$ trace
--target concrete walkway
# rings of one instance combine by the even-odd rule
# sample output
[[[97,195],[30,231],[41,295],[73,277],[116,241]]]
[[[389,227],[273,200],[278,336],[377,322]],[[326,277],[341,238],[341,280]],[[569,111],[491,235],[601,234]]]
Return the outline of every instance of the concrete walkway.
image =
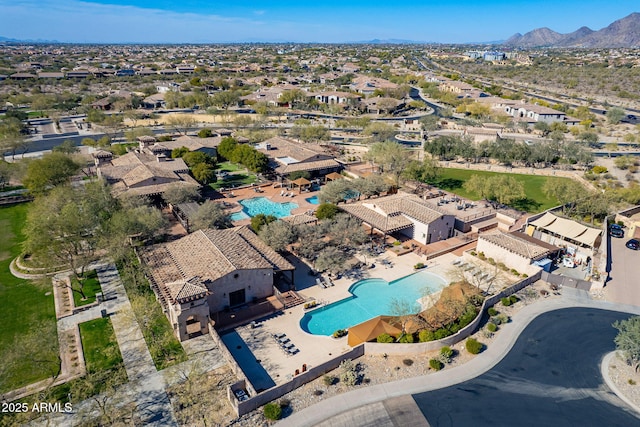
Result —
[[[640,315],[640,307],[591,300],[586,292],[564,288],[562,297],[557,299],[542,299],[525,307],[515,314],[511,322],[501,327],[496,339],[483,353],[461,366],[424,376],[362,388],[330,398],[310,407],[295,413],[278,423],[279,426],[313,426],[317,425],[330,426],[354,426],[353,410],[359,414],[358,420],[372,419],[388,420],[394,417],[381,403],[389,399],[402,397],[411,394],[440,389],[474,378],[494,367],[510,351],[520,334],[533,319],[545,312],[572,307],[591,307]],[[362,425],[358,421],[355,425]]]
[[[135,400],[141,421],[147,426],[170,426],[177,425],[169,399],[165,391],[165,385],[161,376],[157,371],[141,331],[134,314],[115,265],[110,263],[96,269],[97,274],[105,297],[105,304],[109,314],[116,312],[111,317],[113,326],[129,381],[133,384],[136,392]]]

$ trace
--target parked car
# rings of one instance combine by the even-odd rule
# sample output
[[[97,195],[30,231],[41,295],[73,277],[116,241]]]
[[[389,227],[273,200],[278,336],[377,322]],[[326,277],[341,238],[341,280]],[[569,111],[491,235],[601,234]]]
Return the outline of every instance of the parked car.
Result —
[[[633,250],[640,250],[640,241],[636,239],[632,239],[627,242],[626,243],[626,247]]]
[[[611,224],[609,227],[609,232],[610,236],[618,238],[620,238],[624,237],[624,231],[622,227],[620,225],[616,224]]]

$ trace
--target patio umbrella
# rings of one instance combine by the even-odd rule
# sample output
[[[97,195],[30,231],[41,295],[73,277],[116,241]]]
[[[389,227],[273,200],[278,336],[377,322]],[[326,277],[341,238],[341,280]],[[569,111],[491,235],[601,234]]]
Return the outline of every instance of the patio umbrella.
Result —
[[[349,328],[348,333],[348,345],[353,347],[365,342],[370,341],[376,338],[380,335],[384,333],[394,336],[400,335],[402,331],[401,329],[391,324],[393,317],[391,316],[379,316]]]

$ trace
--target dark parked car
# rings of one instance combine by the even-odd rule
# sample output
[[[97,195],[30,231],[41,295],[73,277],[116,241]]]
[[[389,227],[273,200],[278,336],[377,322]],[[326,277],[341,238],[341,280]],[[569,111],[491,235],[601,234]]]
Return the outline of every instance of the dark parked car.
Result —
[[[639,241],[635,239],[631,239],[626,243],[626,247],[633,250],[640,250],[640,241]]]
[[[610,228],[609,232],[610,236],[618,238],[623,238],[625,233],[624,232],[622,229],[618,228]]]

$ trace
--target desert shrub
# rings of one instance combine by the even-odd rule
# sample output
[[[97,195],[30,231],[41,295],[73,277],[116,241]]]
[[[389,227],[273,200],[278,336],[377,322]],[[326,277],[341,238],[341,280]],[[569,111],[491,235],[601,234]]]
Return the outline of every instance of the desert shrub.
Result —
[[[518,297],[515,295],[511,295],[509,298],[511,303],[513,304],[519,301]]]
[[[383,333],[378,336],[376,340],[379,343],[392,343],[394,342],[394,338],[388,334],[387,333]]]
[[[478,254],[474,251],[472,251],[469,253],[473,256],[476,256]]]
[[[329,375],[324,375],[322,380],[324,385],[327,386],[331,386],[331,385],[335,384],[337,378],[335,376]]]
[[[448,346],[443,346],[440,350],[440,360],[444,362],[445,363],[449,363],[452,358],[454,354],[454,351]]]
[[[489,322],[486,327],[489,332],[496,332],[498,328],[496,324],[491,322]]]
[[[429,360],[429,364],[432,370],[438,371],[441,370],[444,366],[444,364],[439,360],[434,358]]]
[[[518,276],[519,274],[519,273],[516,269],[512,268],[510,271],[513,275]]]
[[[319,390],[315,390],[314,393],[315,396],[319,396],[323,394],[323,391],[318,389]]]
[[[592,173],[597,174],[602,174],[608,172],[608,170],[606,167],[602,166],[594,166],[591,170]]]
[[[632,379],[628,379],[628,384],[631,385],[636,385],[636,381]]]
[[[489,307],[491,308],[488,308],[487,312],[489,316],[494,316],[498,314],[499,312],[493,307]]]
[[[492,322],[496,324],[496,325],[505,324],[509,322],[509,317],[505,314],[498,314],[492,318]]]
[[[396,240],[396,241],[393,242],[393,246],[400,246],[401,244],[401,242]]]
[[[465,343],[465,347],[468,352],[472,354],[478,354],[481,352],[483,345],[474,338],[468,338]]]
[[[422,269],[424,267],[424,263],[420,262],[414,265],[414,269]]]
[[[333,333],[333,337],[335,338],[339,338],[344,336],[347,335],[348,332],[346,330],[342,329],[338,329]]]
[[[486,258],[485,254],[483,253],[485,252],[479,252],[478,256],[479,256],[480,259],[485,260]]]
[[[527,275],[529,274],[523,273],[522,272],[521,277],[526,278],[529,276]]]
[[[281,418],[282,414],[282,408],[279,403],[275,403],[271,402],[273,403],[268,403],[263,407],[265,417],[270,420],[278,420]]]
[[[492,265],[496,265],[496,263],[494,259],[490,257],[490,258],[487,259],[487,262]]]
[[[401,335],[399,339],[398,340],[399,343],[412,343],[414,342],[414,338],[412,334],[406,333],[402,335]]]
[[[351,371],[345,371],[340,374],[340,382],[347,386],[354,386],[357,382],[357,376],[355,372]]]
[[[445,328],[441,328],[435,331],[435,340],[438,340],[446,337],[451,335],[452,333],[448,330]]]
[[[429,330],[424,329],[420,331],[418,335],[419,341],[420,342],[426,342],[436,340],[434,332]]]
[[[500,299],[503,306],[510,306],[512,303],[510,298],[508,297],[504,297]]]
[[[402,361],[405,366],[412,366],[413,362],[414,363],[412,359],[403,359],[403,361]]]

